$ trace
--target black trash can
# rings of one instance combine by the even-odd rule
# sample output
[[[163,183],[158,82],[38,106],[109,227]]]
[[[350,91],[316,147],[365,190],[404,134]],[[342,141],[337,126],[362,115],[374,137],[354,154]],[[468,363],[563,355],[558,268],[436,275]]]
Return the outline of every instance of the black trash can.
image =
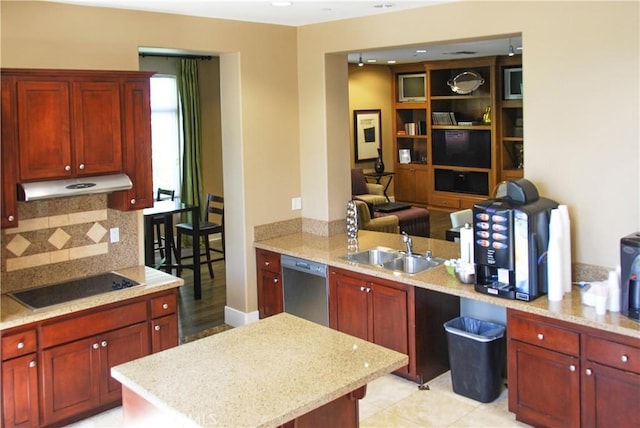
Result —
[[[502,371],[504,356],[504,338],[505,326],[498,324],[479,320],[467,317],[458,317],[443,324],[447,334],[450,369],[454,393],[485,403],[493,401],[500,395],[502,384]]]

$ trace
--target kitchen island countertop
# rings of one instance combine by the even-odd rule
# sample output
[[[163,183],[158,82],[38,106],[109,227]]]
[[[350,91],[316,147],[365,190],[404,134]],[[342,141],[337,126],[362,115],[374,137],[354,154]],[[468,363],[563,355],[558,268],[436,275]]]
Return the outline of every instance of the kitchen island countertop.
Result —
[[[152,420],[168,426],[241,427],[266,427],[279,426],[359,389],[371,381],[407,364],[408,356],[285,313],[281,313],[253,323],[117,366],[111,369],[112,376],[123,384],[123,406],[125,423],[148,425]],[[140,413],[139,398],[152,407],[148,411]],[[125,392],[128,388],[134,401],[128,402]]]
[[[472,285],[463,284],[448,274],[443,265],[414,275],[396,273],[379,267],[351,262],[343,258],[347,253],[347,242],[346,233],[327,237],[305,233],[296,233],[253,243],[254,247],[309,260],[357,272],[461,297],[574,323],[633,337],[640,337],[640,324],[619,313],[608,312],[601,316],[596,314],[594,307],[582,305],[579,287],[572,287],[572,294],[565,294],[561,302],[550,302],[546,295],[529,302],[500,298],[476,292]],[[433,256],[447,259],[460,257],[459,245],[448,241],[412,236],[414,252],[423,254],[428,250],[432,251]],[[359,251],[381,246],[401,250],[405,249],[405,245],[402,241],[402,235],[361,230],[358,234]]]
[[[0,331],[55,317],[136,297],[184,285],[184,280],[179,278],[146,266],[137,266],[118,270],[114,272],[136,281],[142,285],[76,300],[35,311],[24,306],[5,294],[0,295]]]

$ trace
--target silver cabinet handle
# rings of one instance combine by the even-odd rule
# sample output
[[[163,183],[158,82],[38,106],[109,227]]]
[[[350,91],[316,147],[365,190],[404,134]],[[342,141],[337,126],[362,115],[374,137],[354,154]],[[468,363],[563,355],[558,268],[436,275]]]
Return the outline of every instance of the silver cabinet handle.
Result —
[[[367,287],[366,290],[367,293],[371,292],[371,288],[369,287]]]
[[[65,171],[71,171],[71,166],[69,165],[67,165],[64,167]]]
[[[107,347],[108,344],[107,341],[102,341],[101,344],[102,347]]]
[[[622,355],[621,357],[621,361],[625,363],[628,362],[628,356],[626,355]]]
[[[592,375],[592,371],[591,369],[587,369],[586,368],[585,373],[587,376],[591,376]]]
[[[167,309],[169,308],[169,305],[166,303],[165,302],[162,306],[162,308],[166,310]]]
[[[36,362],[37,361],[34,360],[30,361],[29,366],[31,368],[35,367],[36,366]]]
[[[13,222],[15,219],[16,218],[12,215],[9,215],[8,217],[8,221]]]
[[[99,348],[99,344],[98,343],[94,343],[92,346],[93,349],[97,349]]]
[[[537,335],[537,339],[539,340],[543,340],[544,339],[544,335],[542,333],[538,333]]]
[[[265,261],[264,264],[266,267],[270,266],[270,262],[269,261]]]
[[[24,346],[24,342],[20,342],[17,344],[17,348],[19,349],[23,349],[25,345]]]
[[[131,205],[135,205],[136,203],[136,199],[134,198],[135,199],[131,199],[130,202]]]
[[[273,281],[274,284],[277,284],[278,282],[278,278],[274,278]]]
[[[85,169],[85,165],[84,164],[80,164],[79,167],[80,170],[84,170]]]
[[[161,328],[160,325],[155,325],[154,328],[155,331],[160,331]]]
[[[360,291],[365,291],[365,287],[363,286],[361,286],[360,289]]]
[[[569,369],[571,372],[575,372],[576,368],[575,365],[571,365],[570,364]]]

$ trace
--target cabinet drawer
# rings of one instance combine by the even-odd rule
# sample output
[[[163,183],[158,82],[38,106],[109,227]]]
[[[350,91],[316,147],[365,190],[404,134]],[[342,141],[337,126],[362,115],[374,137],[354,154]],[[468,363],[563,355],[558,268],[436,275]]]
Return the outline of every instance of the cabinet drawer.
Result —
[[[585,342],[585,353],[588,360],[612,367],[636,373],[640,373],[640,348],[635,347],[604,339],[587,336]]]
[[[434,195],[430,195],[430,203],[433,205],[451,208],[460,208],[460,199],[458,198],[449,197]]]
[[[60,344],[124,327],[137,323],[146,321],[147,317],[147,301],[139,301],[137,302],[128,304],[79,316],[48,324],[42,326],[41,335],[41,343],[43,348]]]
[[[28,330],[18,333],[12,334],[2,337],[2,361],[30,353],[35,352],[37,347],[36,330]]]
[[[267,270],[274,273],[280,273],[281,266],[280,263],[280,254],[268,251],[258,250],[257,255],[257,261],[258,269],[262,269]]]
[[[514,339],[537,346],[566,354],[577,356],[579,355],[580,347],[579,333],[546,323],[529,319],[525,319],[518,316],[511,316],[508,321],[508,332],[509,338]]]
[[[176,312],[177,305],[177,301],[175,293],[165,295],[151,299],[151,318],[156,318],[167,315],[172,314]]]

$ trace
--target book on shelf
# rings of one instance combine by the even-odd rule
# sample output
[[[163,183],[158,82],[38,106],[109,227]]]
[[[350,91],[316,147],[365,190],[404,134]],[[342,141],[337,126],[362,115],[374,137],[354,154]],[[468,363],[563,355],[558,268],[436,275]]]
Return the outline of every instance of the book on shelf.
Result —
[[[414,123],[405,123],[405,131],[407,135],[416,135],[416,124]]]

